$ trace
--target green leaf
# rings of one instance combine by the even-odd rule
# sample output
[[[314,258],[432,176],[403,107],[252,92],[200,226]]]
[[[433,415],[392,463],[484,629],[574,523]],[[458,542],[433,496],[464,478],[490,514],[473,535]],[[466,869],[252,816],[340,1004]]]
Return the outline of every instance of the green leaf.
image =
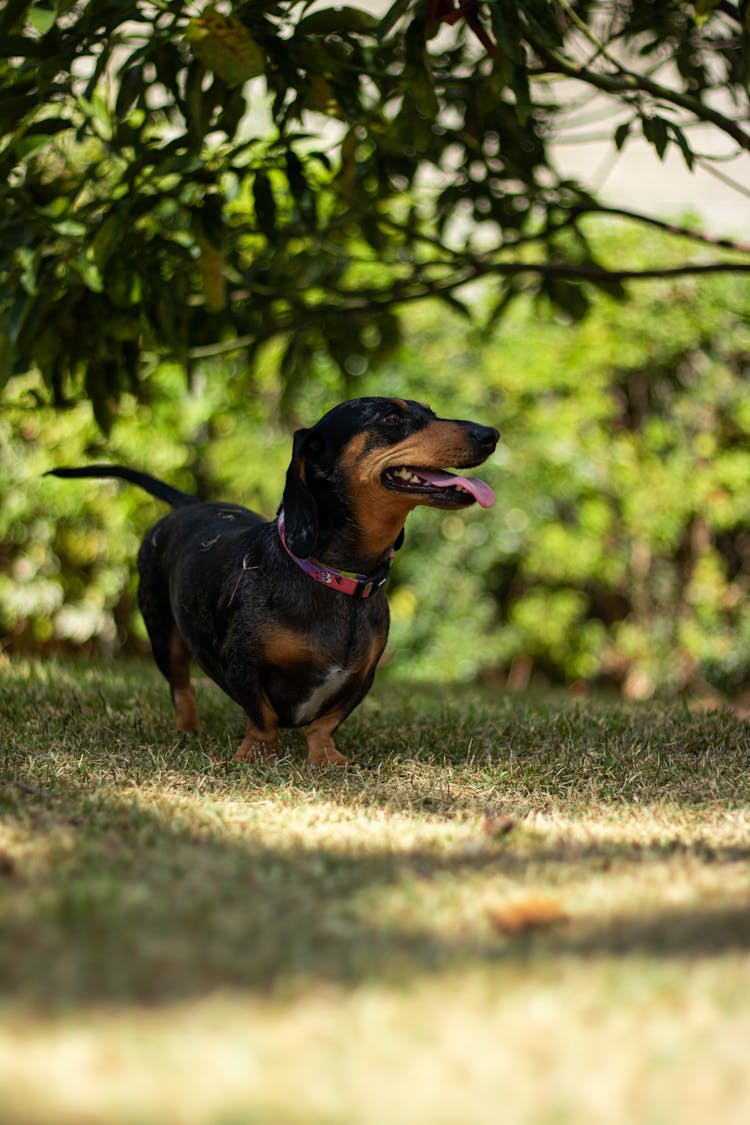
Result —
[[[106,71],[111,57],[111,49],[110,45],[105,43],[97,58],[90,77],[83,92],[84,98],[90,102],[103,75]]]
[[[492,308],[484,325],[485,330],[489,330],[495,327],[505,314],[511,304],[516,298],[520,296],[523,290],[517,279],[512,278],[504,282],[500,292],[500,296]]]
[[[272,237],[276,229],[276,205],[269,176],[264,171],[258,171],[254,177],[253,186],[253,195],[257,225],[267,237]]]
[[[113,255],[109,260],[104,275],[104,289],[109,299],[117,308],[126,309],[138,303],[142,295],[142,286],[140,277],[131,264],[119,257]]]
[[[492,7],[492,22],[495,38],[499,53],[515,64],[523,62],[523,51],[522,47],[523,29],[519,19],[517,5],[509,0],[498,0]]]
[[[120,72],[119,77],[120,86],[115,104],[115,116],[121,120],[125,118],[136,103],[144,88],[143,75],[143,63],[138,63]]]
[[[651,117],[643,116],[642,121],[642,128],[644,137],[655,149],[660,160],[664,157],[669,141],[668,125],[671,124],[657,114]]]
[[[42,151],[48,144],[48,138],[44,136],[30,136],[22,135],[13,144],[13,149],[19,161],[27,160]]]
[[[31,27],[41,35],[46,35],[56,21],[57,15],[56,7],[54,4],[49,7],[42,3],[37,2],[32,4],[28,14],[28,21]]]
[[[205,196],[204,200],[199,212],[199,222],[201,231],[210,244],[218,250],[223,247],[225,236],[225,225],[223,211],[223,197],[216,192],[211,192]]]
[[[439,110],[439,104],[430,71],[426,67],[422,67],[409,77],[409,90],[415,106],[421,115],[431,121],[437,117]]]
[[[81,278],[87,288],[93,292],[99,293],[103,292],[104,285],[101,272],[95,260],[92,252],[88,252],[77,255],[71,261],[71,265]]]
[[[72,127],[72,122],[64,116],[37,119],[25,129],[25,136],[39,135],[51,136],[59,133]]]
[[[317,220],[317,209],[315,197],[306,180],[301,162],[293,151],[289,149],[286,159],[286,169],[287,179],[301,218],[308,226],[315,227]]]
[[[407,13],[413,0],[395,0],[395,1],[380,21],[377,30],[377,36],[379,40],[384,40],[402,17]]]
[[[87,232],[87,228],[85,224],[79,220],[68,218],[51,224],[52,228],[59,234],[67,237],[78,238],[85,236]]]
[[[84,381],[86,393],[91,402],[95,419],[100,428],[106,436],[110,433],[113,420],[112,402],[109,394],[110,388],[108,384],[106,365],[99,361],[92,359],[86,366]]]
[[[36,295],[38,291],[37,283],[40,260],[40,253],[38,248],[33,250],[28,247],[20,247],[17,253],[18,262],[22,266],[19,280],[25,292],[31,295]]]
[[[614,135],[614,142],[618,151],[621,151],[630,133],[633,123],[632,119],[620,124],[617,128]]]
[[[552,303],[563,311],[574,321],[582,320],[589,310],[590,302],[581,284],[564,278],[545,278],[540,291],[545,294]]]
[[[296,31],[296,35],[315,35],[348,34],[371,35],[377,32],[382,22],[367,12],[360,9],[345,6],[319,10],[304,18],[298,23]]]
[[[388,243],[387,235],[382,229],[375,215],[364,215],[361,220],[361,234],[365,241],[376,251],[378,255],[382,255],[386,252]]]
[[[301,379],[308,377],[313,357],[313,351],[309,340],[304,332],[297,332],[292,335],[281,361],[280,368],[285,386],[285,395],[296,387]]]
[[[556,6],[546,0],[520,0],[518,6],[525,18],[530,31],[543,45],[554,48],[560,46],[563,41],[562,32],[555,15]]]
[[[35,122],[23,131],[21,135],[17,137],[13,143],[13,148],[19,160],[27,159],[44,149],[49,143],[51,137],[73,127],[70,121],[64,119],[45,119]]]
[[[239,85],[265,72],[265,57],[260,47],[243,23],[233,17],[223,15],[214,8],[208,7],[201,16],[190,20],[187,29],[187,37],[194,55],[202,61],[207,68],[219,76],[230,86]]]
[[[697,27],[701,27],[708,19],[716,7],[718,6],[719,0],[696,0],[695,5],[695,23]]]
[[[239,126],[247,110],[247,104],[241,88],[232,91],[224,102],[216,122],[217,128],[224,132],[229,139],[233,138],[237,132]]]
[[[35,308],[34,296],[24,290],[19,290],[13,296],[7,321],[8,332],[12,344],[18,344],[30,318]]]
[[[4,386],[13,373],[15,358],[15,352],[12,346],[9,333],[4,318],[0,318],[0,387]]]
[[[520,125],[525,126],[530,116],[531,104],[528,76],[524,65],[514,63],[511,69],[511,86],[516,99],[516,114]]]
[[[695,155],[690,147],[683,131],[673,122],[670,125],[670,130],[675,141],[681,150],[686,164],[689,170],[692,171],[695,161]]]
[[[100,270],[103,269],[114,251],[127,236],[128,226],[120,215],[116,213],[110,213],[101,223],[92,241],[92,248],[95,261]]]
[[[627,296],[627,290],[623,283],[618,280],[607,276],[606,270],[600,266],[598,262],[592,261],[588,264],[602,268],[602,277],[592,277],[587,279],[588,283],[592,285],[611,297],[616,300],[625,300]]]

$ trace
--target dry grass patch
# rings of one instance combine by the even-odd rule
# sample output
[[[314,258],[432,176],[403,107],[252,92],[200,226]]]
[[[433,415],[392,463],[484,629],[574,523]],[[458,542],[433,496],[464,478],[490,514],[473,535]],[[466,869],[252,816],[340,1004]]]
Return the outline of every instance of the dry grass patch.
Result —
[[[278,764],[241,767],[228,760],[242,724],[220,695],[202,684],[206,733],[196,738],[172,733],[165,690],[151,667],[9,663],[1,669],[4,743],[0,877],[1,1102],[4,1122],[528,1122],[745,1120],[749,1100],[747,988],[750,976],[750,730],[736,715],[455,693],[453,699],[384,688],[347,723],[342,741],[360,769],[310,771],[294,735]]]

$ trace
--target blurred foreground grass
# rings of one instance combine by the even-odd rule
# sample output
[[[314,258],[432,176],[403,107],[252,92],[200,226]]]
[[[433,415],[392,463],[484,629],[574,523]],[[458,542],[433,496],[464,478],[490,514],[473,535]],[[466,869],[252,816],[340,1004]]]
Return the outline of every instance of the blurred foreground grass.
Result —
[[[477,1122],[745,1122],[750,1104],[750,1007],[750,725],[732,712],[616,705],[598,701],[426,689],[419,695],[384,681],[341,731],[339,743],[359,767],[310,772],[300,738],[287,735],[287,755],[275,764],[241,768],[230,759],[242,733],[241,715],[209,683],[198,683],[205,732],[196,738],[173,733],[167,689],[149,664],[11,663],[0,666],[2,737],[0,849],[0,1117],[4,1123]]]

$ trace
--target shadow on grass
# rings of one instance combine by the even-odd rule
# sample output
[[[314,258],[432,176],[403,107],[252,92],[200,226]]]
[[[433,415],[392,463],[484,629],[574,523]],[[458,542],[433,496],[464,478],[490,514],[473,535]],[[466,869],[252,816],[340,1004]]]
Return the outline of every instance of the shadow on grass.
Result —
[[[522,830],[501,841],[479,835],[472,847],[399,844],[399,834],[387,830],[383,842],[352,829],[350,846],[295,827],[302,812],[335,807],[373,827],[383,808],[415,821],[426,814],[435,822],[468,813],[477,823],[489,800],[502,802],[512,792],[519,808],[540,808],[550,801],[570,812],[611,800],[621,809],[661,799],[689,808],[716,801],[747,803],[748,727],[732,716],[655,715],[631,709],[550,706],[460,694],[456,703],[442,697],[422,703],[411,691],[363,706],[346,726],[341,747],[374,770],[301,773],[297,749],[279,766],[224,770],[209,758],[219,747],[229,756],[241,731],[235,708],[215,693],[206,695],[207,739],[174,739],[163,685],[152,668],[49,665],[8,670],[3,706],[5,793],[0,803],[5,829],[21,843],[6,856],[0,845],[0,996],[4,1003],[58,1008],[124,1002],[153,1005],[230,988],[266,994],[313,981],[353,986],[368,981],[398,981],[447,970],[560,958],[713,956],[750,947],[750,902],[655,908],[616,917],[576,916],[574,903],[562,902],[573,918],[547,930],[508,936],[494,930],[481,903],[467,910],[460,885],[530,890],[547,881],[564,887],[623,865],[652,865],[685,854],[721,874],[723,865],[750,861],[750,847],[723,848],[673,839],[644,846],[524,838]],[[275,833],[262,833],[263,803],[276,809]],[[289,838],[279,829],[279,804],[289,809]]]
[[[65,796],[66,809],[79,803],[84,812],[62,826],[34,793],[24,793],[24,820],[36,801],[37,832],[48,835],[49,851],[43,866],[27,873],[22,863],[2,871],[0,996],[5,1004],[56,1009],[124,1002],[151,1005],[233,989],[266,994],[320,981],[348,986],[375,981],[399,982],[426,974],[491,964],[524,965],[535,959],[616,957],[687,958],[750,948],[750,899],[729,907],[664,908],[612,919],[574,918],[547,931],[507,936],[492,931],[480,907],[473,924],[446,925],[445,911],[434,928],[423,909],[415,925],[377,916],[380,893],[403,886],[412,897],[426,894],[432,880],[481,874],[515,880],[521,890],[531,862],[536,881],[559,868],[580,876],[623,863],[649,864],[674,854],[674,844],[635,847],[537,843],[527,852],[492,843],[474,854],[441,853],[422,848],[350,850],[340,846],[265,846],[253,835],[212,832],[206,823],[182,828],[137,805],[69,791]],[[716,849],[702,857],[713,864],[750,859],[750,848]]]

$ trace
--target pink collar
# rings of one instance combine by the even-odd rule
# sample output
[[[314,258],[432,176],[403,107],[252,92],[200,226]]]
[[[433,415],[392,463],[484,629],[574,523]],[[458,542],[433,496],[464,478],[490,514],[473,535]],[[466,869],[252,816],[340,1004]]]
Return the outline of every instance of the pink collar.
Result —
[[[277,526],[281,543],[289,556],[299,568],[316,581],[330,588],[357,598],[368,598],[386,583],[395,551],[391,548],[386,564],[372,575],[363,575],[352,572],[342,571],[328,566],[312,558],[302,559],[293,554],[286,542],[284,531],[285,524],[283,508],[280,508],[277,518]]]

